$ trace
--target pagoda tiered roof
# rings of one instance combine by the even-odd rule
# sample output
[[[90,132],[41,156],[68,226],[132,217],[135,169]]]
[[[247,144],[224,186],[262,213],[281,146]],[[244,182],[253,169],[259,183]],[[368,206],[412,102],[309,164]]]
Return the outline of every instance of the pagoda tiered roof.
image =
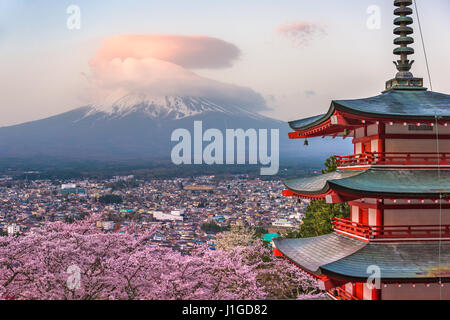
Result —
[[[297,132],[290,133],[290,138],[315,137],[313,136],[331,135],[341,131],[345,128],[349,128],[361,126],[368,122],[384,121],[388,122],[396,120],[402,122],[408,121],[415,122],[421,120],[430,123],[434,123],[437,115],[439,123],[450,121],[450,95],[430,91],[397,89],[388,91],[374,97],[350,100],[333,100],[327,113],[320,115],[304,119],[289,122],[290,127]]]
[[[401,198],[415,197],[432,198],[442,196],[450,196],[450,170],[410,170],[376,169],[373,168],[365,170],[340,170],[333,172],[316,176],[297,178],[287,180],[283,183],[292,194],[286,194],[293,196],[295,195],[307,198],[323,198],[332,192],[345,195],[352,194],[355,199],[364,196],[389,196]]]
[[[396,47],[392,53],[399,57],[394,62],[398,73],[385,83],[385,91],[376,96],[362,99],[344,100],[333,100],[327,112],[316,116],[289,122],[294,132],[289,133],[290,139],[306,139],[312,137],[353,137],[354,155],[335,156],[337,170],[326,174],[286,180],[283,195],[316,200],[325,199],[327,203],[341,203],[348,202],[351,207],[349,218],[333,218],[333,233],[311,238],[288,239],[278,238],[273,240],[275,256],[284,257],[304,270],[316,276],[322,289],[327,290],[337,299],[381,299],[385,293],[379,288],[360,287],[369,281],[371,276],[381,277],[389,297],[389,283],[401,283],[410,282],[414,288],[416,283],[439,283],[441,287],[450,282],[450,225],[444,211],[450,209],[450,155],[449,146],[450,136],[448,128],[441,131],[441,126],[447,127],[450,123],[450,95],[426,90],[423,78],[415,77],[410,70],[414,62],[408,57],[415,52],[409,45],[414,43],[412,24],[412,0],[394,0],[394,30]],[[394,291],[400,297],[421,297],[422,292]],[[375,276],[372,267],[379,268]]]
[[[393,282],[414,280],[423,282],[436,281],[440,278],[450,278],[450,242],[442,242],[377,243],[365,242],[336,233],[332,233],[323,236],[298,239],[274,239],[275,247],[288,259],[303,269],[319,277],[324,275],[333,278],[365,281],[370,275],[367,270],[369,266],[375,265],[379,267],[381,276],[383,282]]]

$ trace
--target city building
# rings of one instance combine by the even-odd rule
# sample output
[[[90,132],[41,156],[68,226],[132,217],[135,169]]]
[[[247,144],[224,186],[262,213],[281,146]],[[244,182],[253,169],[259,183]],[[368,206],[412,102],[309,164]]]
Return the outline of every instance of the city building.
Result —
[[[20,226],[15,223],[14,223],[7,225],[7,231],[8,235],[13,235],[19,233],[21,230]]]
[[[175,211],[170,212],[172,213],[166,213],[159,211],[154,211],[153,214],[153,218],[157,220],[160,220],[165,221],[163,220],[170,221],[183,221],[184,218],[183,215],[181,215],[179,210]]]
[[[337,158],[337,171],[312,177],[286,180],[284,195],[316,200],[324,200],[328,203],[349,203],[351,210],[350,219],[334,219],[334,233],[317,237],[301,239],[273,239],[274,254],[284,257],[312,275],[318,278],[322,288],[328,291],[330,298],[345,300],[379,300],[450,299],[450,126],[450,95],[430,91],[423,86],[423,79],[414,77],[410,71],[412,63],[407,57],[415,52],[408,45],[414,42],[413,37],[411,0],[395,0],[394,34],[399,36],[393,41],[398,46],[393,53],[401,58],[395,62],[398,72],[394,79],[387,81],[385,89],[381,95],[365,99],[332,101],[330,109],[326,114],[291,122],[290,126],[296,131],[290,134],[291,139],[304,139],[324,136],[353,138],[354,154]]]
[[[287,228],[291,228],[294,227],[294,224],[290,221],[287,219],[280,219],[273,222],[272,221],[272,226],[277,227]]]
[[[61,187],[60,191],[62,195],[73,195],[86,196],[86,189],[84,188],[77,187],[77,184],[73,183],[65,183],[67,184],[62,184]],[[84,184],[85,185],[86,185],[85,181]]]
[[[263,180],[250,178],[246,175],[235,175],[222,180],[217,179],[213,176],[201,176],[190,178],[152,179],[136,179],[131,183],[120,183],[114,187],[118,189],[112,192],[111,185],[117,183],[109,178],[101,179],[70,179],[56,182],[52,180],[40,179],[28,181],[19,176],[14,176],[9,180],[0,182],[0,229],[6,234],[8,225],[15,223],[20,229],[20,233],[24,233],[53,221],[74,222],[94,215],[98,216],[97,228],[105,232],[122,232],[131,222],[141,229],[154,228],[157,235],[150,241],[151,245],[169,247],[187,254],[199,244],[214,244],[217,231],[203,230],[203,224],[214,222],[222,229],[239,221],[243,221],[253,227],[258,226],[268,229],[276,229],[275,232],[285,232],[287,228],[274,228],[271,223],[283,218],[298,224],[293,216],[302,215],[302,206],[297,205],[297,199],[281,196],[283,186],[280,180]],[[121,195],[124,200],[120,203],[102,203],[97,199],[104,195],[109,195],[114,192]],[[180,186],[189,184],[214,186],[214,190],[200,191],[186,191]],[[70,190],[74,187],[85,189],[89,196],[61,193],[61,183],[68,186],[64,190]],[[163,213],[162,220],[155,219],[153,215],[155,211]],[[244,191],[250,193],[252,201],[246,198]],[[271,194],[269,200],[267,192]]]
[[[66,183],[61,185],[61,190],[70,189],[74,189],[78,186],[74,183]]]

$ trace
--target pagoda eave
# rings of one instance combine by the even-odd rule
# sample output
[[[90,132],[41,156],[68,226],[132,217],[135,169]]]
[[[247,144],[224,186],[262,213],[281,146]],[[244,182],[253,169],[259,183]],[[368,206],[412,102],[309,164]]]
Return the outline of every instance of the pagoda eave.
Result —
[[[441,281],[450,283],[450,270],[448,266],[450,261],[450,242],[429,242],[419,241],[408,243],[395,242],[391,243],[372,243],[366,242],[336,233],[311,238],[289,239],[275,239],[274,244],[277,250],[287,259],[303,270],[322,280],[329,279],[333,282],[346,281],[365,282],[370,275],[367,271],[369,266],[377,266],[380,270],[380,279],[383,283],[418,282],[428,283]],[[439,254],[442,256],[439,260],[433,258]]]
[[[431,199],[436,200],[442,198],[448,199],[450,196],[450,170],[401,170],[379,169],[372,168],[367,170],[340,170],[326,174],[304,178],[290,179],[284,182],[287,189],[282,193],[286,196],[294,196],[307,199],[318,200],[325,200],[329,203],[338,203],[350,201],[366,197],[368,198],[389,199]]]
[[[293,191],[289,189],[282,190],[282,195],[288,197],[297,197],[302,199],[315,200],[324,200],[328,203],[341,203],[355,200],[361,198],[361,195],[359,194],[340,193],[333,190],[329,190],[320,194],[312,194],[300,193]]]
[[[388,92],[376,97],[366,99],[334,101],[326,114],[295,121],[288,122],[290,126],[294,131],[289,134],[290,139],[309,138],[323,136],[349,136],[344,130],[351,130],[371,124],[384,123],[388,124],[392,123],[415,124],[420,123],[430,125],[435,125],[436,121],[442,125],[447,125],[450,119],[445,109],[450,108],[450,95],[446,95],[438,93],[426,91],[407,91],[397,90],[394,92]],[[417,102],[423,107],[417,108],[415,104]],[[434,113],[429,111],[433,109]]]
[[[382,193],[368,192],[364,192],[357,190],[344,190],[332,189],[319,194],[313,194],[301,193],[286,189],[282,191],[282,195],[286,197],[297,197],[301,199],[314,200],[323,200],[330,204],[334,204],[348,202],[363,198],[389,199],[400,200],[438,200],[441,196],[447,198],[450,194],[450,193],[444,194],[433,194],[429,195],[419,194]]]
[[[393,124],[410,125],[425,125],[436,126],[436,117],[421,117],[417,116],[411,117],[386,117],[370,115],[366,116],[349,113],[341,111],[335,111],[330,119],[326,120],[320,124],[304,130],[296,129],[288,134],[290,139],[300,139],[329,136],[334,137],[343,137],[344,139],[352,135],[353,130],[369,125],[376,124],[395,125]],[[450,125],[450,117],[440,117],[437,122],[439,125],[446,126]]]
[[[412,277],[408,278],[390,278],[380,277],[380,281],[384,284],[415,284],[442,283],[450,283],[450,277],[442,277],[438,278],[434,277],[424,278],[420,278],[420,279]],[[343,284],[350,282],[366,282],[369,277],[352,277],[345,274],[341,274],[327,271],[323,270],[321,276],[316,278],[319,280],[324,279],[331,281],[336,287]],[[299,265],[298,267],[303,270]]]

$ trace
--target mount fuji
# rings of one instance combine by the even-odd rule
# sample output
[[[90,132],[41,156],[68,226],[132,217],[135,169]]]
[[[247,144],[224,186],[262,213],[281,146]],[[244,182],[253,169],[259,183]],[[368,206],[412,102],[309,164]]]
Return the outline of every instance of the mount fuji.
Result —
[[[139,113],[150,119],[159,120],[178,120],[206,113],[212,113],[216,112],[231,116],[246,116],[256,119],[263,119],[264,117],[249,111],[235,103],[220,101],[214,101],[208,98],[196,97],[165,96],[159,97],[151,97],[144,95],[133,95],[129,94],[114,101],[92,106],[91,110],[85,116],[90,116],[99,113],[104,114],[106,118],[122,118],[134,113]]]
[[[169,96],[153,97],[145,95],[126,95],[120,98],[74,109],[64,113],[43,119],[12,126],[0,128],[0,159],[15,158],[29,159],[50,157],[71,160],[111,160],[147,159],[170,160],[170,152],[175,143],[170,140],[171,134],[177,127],[192,130],[194,121],[202,120],[204,130],[211,128],[217,128],[223,132],[227,129],[280,129],[280,161],[287,158],[306,157],[323,159],[334,153],[339,154],[346,153],[351,150],[349,145],[338,140],[327,140],[305,147],[302,143],[288,140],[289,126],[284,122],[263,116],[253,111],[253,107],[231,99],[217,99],[189,96]]]

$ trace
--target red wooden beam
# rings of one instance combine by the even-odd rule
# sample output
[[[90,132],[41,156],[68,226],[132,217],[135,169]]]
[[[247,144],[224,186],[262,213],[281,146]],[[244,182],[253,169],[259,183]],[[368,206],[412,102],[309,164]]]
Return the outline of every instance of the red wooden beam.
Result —
[[[294,139],[304,138],[327,135],[345,130],[346,129],[353,129],[367,126],[373,124],[377,124],[383,127],[387,124],[390,125],[399,124],[406,125],[413,124],[415,125],[422,124],[434,126],[435,122],[431,119],[426,120],[422,119],[413,119],[383,118],[372,116],[359,115],[340,110],[337,107],[333,114],[326,120],[311,128],[304,130],[300,130],[289,133],[289,138]],[[442,120],[438,121],[439,125],[447,126],[449,121]],[[441,139],[450,139],[450,135],[442,135]],[[411,138],[411,135],[403,135],[408,137],[406,138],[397,137],[397,139],[407,139]],[[413,135],[418,138],[427,139],[426,135],[422,138],[421,135]],[[382,135],[384,132],[380,132]],[[403,136],[401,135],[395,135],[398,136]]]
[[[283,255],[281,251],[276,248],[273,248],[273,255],[277,257],[283,257]]]
[[[286,189],[282,191],[282,195],[288,197],[297,197],[306,199],[317,200],[324,200],[326,195],[332,191],[326,192],[328,193],[318,195],[304,194],[297,193],[292,191],[288,189]]]

